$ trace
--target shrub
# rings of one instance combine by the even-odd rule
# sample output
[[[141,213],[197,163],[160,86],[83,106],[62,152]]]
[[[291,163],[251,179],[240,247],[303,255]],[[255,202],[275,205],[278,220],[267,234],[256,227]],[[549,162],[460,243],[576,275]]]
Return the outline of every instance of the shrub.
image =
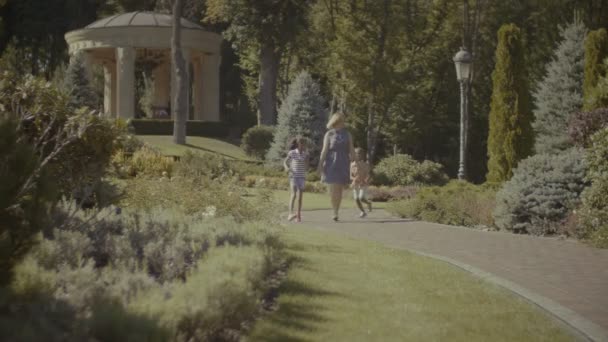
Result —
[[[15,264],[35,244],[35,235],[40,231],[45,220],[48,204],[53,202],[57,198],[53,180],[45,169],[41,167],[39,160],[30,144],[20,141],[17,131],[17,124],[13,121],[0,117],[0,170],[0,231],[0,286],[9,281]],[[41,172],[36,178],[36,172]]]
[[[11,315],[0,315],[0,336],[16,341],[35,340],[144,340],[148,341],[185,340],[215,340],[227,330],[237,328],[257,311],[260,299],[267,286],[266,278],[279,267],[283,260],[278,230],[263,223],[237,224],[234,220],[193,217],[166,210],[145,214],[126,211],[121,215],[115,215],[108,209],[97,214],[80,210],[73,203],[61,205],[56,212],[48,233],[37,248],[17,267],[14,281],[10,288],[0,288],[0,309],[10,310]]]
[[[81,192],[93,183],[98,182],[105,175],[110,158],[119,145],[126,128],[119,122],[109,121],[92,113],[85,109],[75,109],[69,104],[69,97],[44,80],[29,76],[21,81],[6,71],[2,76],[0,91],[0,106],[6,114],[14,118],[19,124],[18,131],[22,139],[27,139],[36,149],[35,153],[43,160],[48,159],[45,163],[50,174],[57,179],[62,193],[68,196],[73,196],[75,192]]]
[[[421,187],[416,193],[414,197],[408,200],[393,202],[387,207],[389,211],[402,217],[413,218],[421,220],[446,224],[464,226],[476,226],[481,225],[489,227],[493,226],[492,213],[496,191],[493,187],[487,185],[479,186],[461,181],[452,181],[445,186]]]
[[[603,63],[608,56],[608,31],[603,28],[589,32],[585,40],[584,48],[585,56],[584,79],[583,89],[584,97],[584,111],[590,111],[600,107],[608,106],[608,101],[605,102],[598,99],[595,95],[597,86],[602,76],[606,76],[608,71]]]
[[[162,326],[173,333],[171,340],[186,341],[213,341],[222,340],[222,333],[228,329],[239,329],[242,322],[256,314],[258,301],[267,286],[263,281],[272,269],[267,263],[264,255],[259,248],[244,248],[222,248],[211,251],[203,263],[199,264],[186,283],[176,284],[167,290],[160,289],[139,297],[134,306],[135,310],[147,316],[158,317]]]
[[[521,233],[540,235],[554,234],[558,231],[560,223],[567,218],[569,211],[578,205],[580,195],[587,183],[585,179],[586,169],[582,150],[573,149],[558,155],[537,155],[522,161],[516,170],[512,179],[505,184],[497,195],[497,204],[494,213],[495,224],[501,229]]]
[[[273,140],[274,128],[270,126],[256,126],[247,130],[244,134],[242,138],[242,144],[241,146],[247,155],[263,160],[271,146]]]
[[[371,186],[368,188],[367,197],[368,199],[374,202],[386,202],[396,200],[402,200],[409,199],[413,198],[418,190],[418,187],[414,186],[399,187],[381,187]]]
[[[146,176],[159,177],[163,176],[170,177],[173,171],[174,165],[173,158],[163,156],[160,152],[148,147],[142,147],[134,152],[131,156],[122,150],[119,150],[112,158],[112,163],[117,174],[126,177]]]
[[[585,58],[583,46],[587,30],[583,22],[578,19],[559,31],[562,39],[555,51],[555,58],[546,66],[547,74],[539,84],[534,96],[537,109],[534,111],[535,119],[533,126],[536,133],[536,142],[535,149],[537,153],[554,153],[562,151],[570,147],[567,131],[568,123],[572,114],[582,109],[583,102],[582,91],[583,87]]]
[[[446,183],[448,178],[442,170],[442,165],[429,161],[424,161],[420,163],[414,160],[411,156],[404,154],[400,154],[383,159],[374,169],[373,175],[375,184],[382,185],[397,185],[401,186],[420,185],[441,185]]]
[[[588,239],[594,244],[599,247],[608,248],[608,196],[605,195],[608,193],[608,128],[604,128],[591,137],[591,145],[587,151],[586,158],[589,165],[588,179],[592,185],[584,191],[582,195],[582,205],[580,212],[582,229],[579,237]]]
[[[74,108],[87,107],[93,110],[100,110],[100,100],[96,92],[92,87],[89,73],[86,68],[83,53],[76,53],[71,59],[66,72],[63,86],[69,95],[70,97],[70,105]]]
[[[568,133],[572,142],[580,147],[588,147],[592,135],[601,129],[608,126],[608,108],[602,108],[587,112],[578,112],[571,117],[568,129]]]
[[[489,122],[488,147],[488,168],[487,181],[494,183],[500,183],[509,179],[518,162],[531,154],[533,147],[533,133],[531,123],[532,119],[531,106],[529,98],[528,79],[525,64],[523,39],[521,30],[513,24],[502,26],[498,33],[498,45],[496,51],[496,65],[492,75],[493,89]]]
[[[174,120],[150,119],[130,119],[128,122],[131,132],[132,133],[138,135],[173,135]],[[229,134],[230,127],[225,123],[221,122],[213,122],[189,120],[186,124],[186,134],[189,136],[196,136],[218,138],[226,138]]]
[[[287,96],[282,103],[278,115],[278,122],[271,147],[268,152],[266,159],[270,164],[280,164],[285,157],[289,147],[290,140],[298,135],[308,139],[309,143],[308,148],[311,158],[311,165],[315,166],[318,161],[316,158],[320,155],[327,117],[327,112],[325,108],[325,101],[322,96],[319,85],[314,80],[308,72],[301,72],[290,85]]]

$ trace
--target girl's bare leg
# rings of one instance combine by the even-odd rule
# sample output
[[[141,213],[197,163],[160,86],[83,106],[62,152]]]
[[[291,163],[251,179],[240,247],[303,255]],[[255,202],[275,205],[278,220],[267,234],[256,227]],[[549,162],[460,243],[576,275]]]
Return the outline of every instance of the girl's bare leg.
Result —
[[[368,207],[368,211],[371,212],[372,210],[372,202],[365,198],[361,199],[361,202],[365,203]]]
[[[365,212],[365,209],[363,208],[362,201],[363,201],[365,200],[360,200],[358,197],[356,200],[356,203],[361,212]]]
[[[303,200],[303,192],[304,191],[300,190],[298,192],[298,203],[297,218],[299,222],[301,219],[302,202]]]
[[[288,219],[292,221],[295,217],[294,212],[294,207],[296,196],[296,189],[292,187],[291,192],[289,206],[289,215]]]

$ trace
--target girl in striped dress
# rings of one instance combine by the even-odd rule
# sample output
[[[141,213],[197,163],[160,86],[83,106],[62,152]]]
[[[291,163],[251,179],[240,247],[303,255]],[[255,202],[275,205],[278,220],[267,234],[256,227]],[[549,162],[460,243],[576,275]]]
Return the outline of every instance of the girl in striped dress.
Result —
[[[291,141],[290,149],[284,162],[284,168],[289,174],[291,195],[289,207],[289,215],[288,220],[292,221],[297,218],[297,222],[301,222],[301,213],[303,192],[305,187],[305,179],[309,164],[309,155],[306,149],[305,139],[301,137],[297,137]],[[296,196],[298,197],[298,203],[297,214],[294,214],[294,207]]]

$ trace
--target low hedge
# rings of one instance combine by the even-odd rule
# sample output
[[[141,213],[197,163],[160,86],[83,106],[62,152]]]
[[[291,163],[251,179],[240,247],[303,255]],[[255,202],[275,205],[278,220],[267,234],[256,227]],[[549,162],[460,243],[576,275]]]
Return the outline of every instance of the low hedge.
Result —
[[[131,119],[129,122],[129,128],[134,134],[141,135],[173,135],[174,120],[148,119]],[[229,134],[230,127],[227,123],[221,122],[210,122],[189,120],[186,125],[187,136],[199,136],[217,138],[226,138]]]

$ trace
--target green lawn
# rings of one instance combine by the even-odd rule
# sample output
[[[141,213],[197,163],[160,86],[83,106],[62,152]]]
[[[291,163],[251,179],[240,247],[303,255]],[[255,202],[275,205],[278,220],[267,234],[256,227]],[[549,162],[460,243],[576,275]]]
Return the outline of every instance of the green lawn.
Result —
[[[172,136],[139,135],[137,138],[150,145],[160,150],[162,154],[181,156],[187,151],[198,152],[207,152],[216,153],[228,158],[232,159],[247,160],[251,160],[240,147],[221,140],[202,137],[187,137],[187,145],[177,145],[172,142]]]
[[[278,310],[258,321],[252,329],[249,341],[479,341],[572,341],[572,337],[542,311],[500,288],[486,283],[465,272],[441,262],[402,251],[386,248],[374,243],[354,240],[306,229],[301,226],[292,226],[285,235],[292,262],[287,278],[279,289]]]
[[[315,193],[305,192],[303,195],[303,210],[310,210],[331,209],[331,204],[329,195],[326,193]],[[347,190],[344,193],[343,201],[341,207],[345,209],[352,209],[356,208],[356,204],[353,199],[351,191]],[[283,203],[287,207],[290,196],[290,192],[286,190],[284,191],[278,190],[273,192],[275,200],[279,203]],[[385,208],[386,204],[387,203],[375,202],[373,208],[381,209]]]

